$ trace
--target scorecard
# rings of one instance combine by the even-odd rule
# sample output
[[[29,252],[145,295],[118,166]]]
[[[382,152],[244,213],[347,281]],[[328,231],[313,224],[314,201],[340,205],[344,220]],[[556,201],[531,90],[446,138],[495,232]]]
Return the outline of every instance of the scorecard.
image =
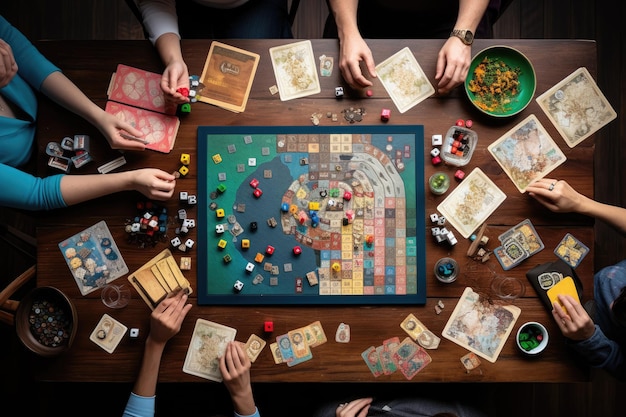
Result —
[[[198,197],[197,289],[199,305],[234,304],[422,304],[426,303],[424,161],[423,126],[202,126],[198,128]]]

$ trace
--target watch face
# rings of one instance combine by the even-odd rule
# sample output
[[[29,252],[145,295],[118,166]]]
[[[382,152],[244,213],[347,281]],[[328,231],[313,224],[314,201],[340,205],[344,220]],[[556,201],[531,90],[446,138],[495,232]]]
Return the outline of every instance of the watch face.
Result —
[[[468,30],[468,31],[465,32],[465,39],[466,43],[471,43],[473,40],[473,36],[472,32]]]

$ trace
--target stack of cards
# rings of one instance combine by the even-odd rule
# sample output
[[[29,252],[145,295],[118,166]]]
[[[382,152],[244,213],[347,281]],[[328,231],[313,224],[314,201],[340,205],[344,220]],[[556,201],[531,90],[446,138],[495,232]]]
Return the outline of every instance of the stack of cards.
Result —
[[[429,354],[409,337],[406,337],[401,343],[398,337],[393,337],[384,341],[382,345],[377,347],[372,346],[363,351],[361,355],[370,370],[375,377],[382,375],[389,375],[398,370],[409,380],[410,380],[430,363],[432,359]]]
[[[197,319],[183,367],[183,372],[214,381],[219,382],[223,380],[219,366],[219,359],[224,353],[229,342],[234,341],[236,334],[236,329],[203,319]]]
[[[535,290],[544,305],[549,312],[553,309],[552,301],[548,295],[548,291],[567,277],[571,277],[579,298],[582,294],[583,288],[580,280],[571,265],[559,259],[549,263],[539,265],[533,268],[526,273],[527,278]]]
[[[581,263],[583,259],[589,252],[589,248],[569,233],[567,233],[557,247],[555,248],[554,253],[573,268],[576,268]]]
[[[504,270],[508,270],[518,265],[524,260],[545,248],[544,245],[538,234],[529,219],[526,219],[498,237],[502,245],[494,249],[494,253]]]
[[[129,281],[152,310],[164,299],[168,296],[180,290],[186,291],[189,295],[192,291],[189,281],[183,275],[178,264],[175,260],[169,249],[165,249],[134,273],[128,276]]]
[[[86,295],[128,273],[128,268],[111,234],[105,221],[100,222],[59,243],[58,246],[62,253],[82,295]]]
[[[433,333],[419,320],[412,314],[409,314],[403,321],[400,326],[411,338],[419,343],[422,348],[429,349],[437,349],[441,339]]]
[[[290,331],[286,334],[281,335],[276,337],[276,342],[270,344],[270,349],[276,364],[285,363],[290,367],[312,359],[312,353],[311,349],[326,342],[327,338],[320,322],[316,321],[306,326]]]
[[[127,327],[107,314],[104,314],[90,336],[90,340],[92,341],[109,353],[113,353],[126,333]]]

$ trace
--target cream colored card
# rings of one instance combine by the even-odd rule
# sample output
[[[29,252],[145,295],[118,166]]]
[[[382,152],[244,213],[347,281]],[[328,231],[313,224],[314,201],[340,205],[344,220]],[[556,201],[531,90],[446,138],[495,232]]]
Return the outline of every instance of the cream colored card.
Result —
[[[312,44],[310,40],[297,42],[270,48],[269,51],[278,87],[281,100],[284,101],[316,94],[321,91],[320,84],[316,68],[316,64],[312,48]]]
[[[234,341],[236,334],[236,329],[203,319],[197,319],[183,367],[183,372],[203,378],[219,382],[223,380],[219,366],[219,359],[224,353],[229,342]]]
[[[121,341],[128,329],[126,326],[107,314],[104,314],[97,325],[92,332],[89,339],[109,353],[113,353]]]

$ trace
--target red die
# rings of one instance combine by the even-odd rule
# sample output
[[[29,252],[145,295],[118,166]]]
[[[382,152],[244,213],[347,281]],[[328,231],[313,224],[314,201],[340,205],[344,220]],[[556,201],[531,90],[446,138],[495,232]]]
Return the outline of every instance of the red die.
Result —
[[[431,159],[432,164],[434,165],[438,165],[442,163],[442,160],[440,156],[436,156]]]
[[[463,171],[459,169],[455,172],[454,176],[458,181],[462,181],[464,179],[465,175],[464,171]]]
[[[258,187],[259,183],[259,181],[255,178],[254,178],[249,182],[251,183],[249,183],[251,187],[256,189]]]
[[[187,97],[189,96],[189,89],[188,89],[184,87],[181,87],[176,90],[176,91],[182,95],[182,96]]]
[[[383,108],[381,112],[381,116],[380,116],[382,121],[386,122],[390,120],[391,112],[391,111],[392,110]]]
[[[262,194],[262,190],[259,188],[255,188],[253,192],[253,195],[257,198],[259,198]]]
[[[465,121],[462,119],[458,119],[456,122],[456,126],[463,127],[465,126]]]
[[[300,255],[302,252],[302,248],[299,246],[294,246],[293,251],[294,255]]]
[[[345,191],[343,195],[343,199],[347,201],[350,201],[352,197],[352,193],[348,191]]]
[[[266,254],[268,255],[272,255],[274,253],[275,249],[273,246],[269,245],[266,248]]]
[[[268,332],[273,332],[274,328],[274,325],[272,321],[265,321],[264,324],[264,331],[270,333]]]

